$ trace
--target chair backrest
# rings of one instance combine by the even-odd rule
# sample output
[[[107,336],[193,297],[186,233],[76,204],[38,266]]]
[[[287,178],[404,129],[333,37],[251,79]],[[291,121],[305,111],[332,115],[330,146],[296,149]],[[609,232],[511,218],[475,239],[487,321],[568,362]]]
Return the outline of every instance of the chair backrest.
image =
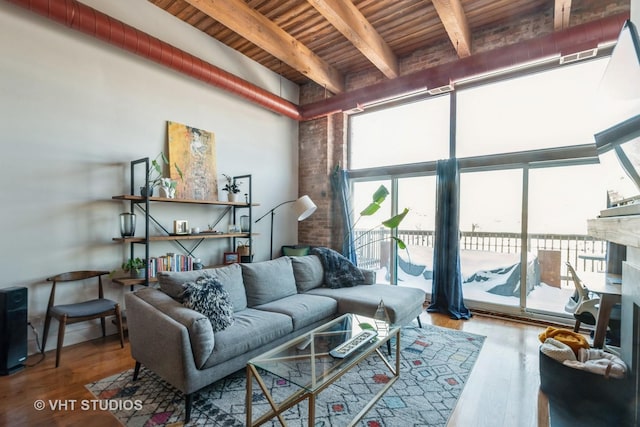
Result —
[[[578,276],[575,270],[570,263],[571,262],[566,262],[567,269],[574,283],[576,289],[581,299],[586,300],[590,299],[589,295],[589,291],[586,287],[582,281]]]
[[[52,282],[52,286],[48,306],[51,307],[55,304],[55,296],[56,284],[59,282],[73,282],[80,281],[98,276],[98,297],[103,299],[104,295],[101,276],[110,273],[107,271],[83,270],[81,271],[75,271],[62,273],[48,278],[45,280]]]

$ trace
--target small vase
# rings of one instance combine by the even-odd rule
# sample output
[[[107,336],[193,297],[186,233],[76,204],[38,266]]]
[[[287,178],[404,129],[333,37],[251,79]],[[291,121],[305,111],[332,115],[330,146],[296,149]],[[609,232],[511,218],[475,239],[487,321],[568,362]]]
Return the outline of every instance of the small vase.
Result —
[[[237,202],[238,198],[238,193],[234,193],[230,192],[228,194],[228,201],[231,202]]]
[[[140,193],[142,197],[147,197],[147,192],[149,197],[153,197],[153,187],[150,187],[148,192],[146,186],[142,186],[141,188],[140,186]]]
[[[134,213],[120,213],[120,231],[122,237],[131,237],[135,235],[136,221],[136,217]]]
[[[144,279],[145,277],[145,270],[143,269],[131,269],[133,270],[129,270],[130,278],[137,279]]]
[[[250,228],[249,217],[248,215],[242,215],[240,218],[240,224],[241,232],[249,232]]]

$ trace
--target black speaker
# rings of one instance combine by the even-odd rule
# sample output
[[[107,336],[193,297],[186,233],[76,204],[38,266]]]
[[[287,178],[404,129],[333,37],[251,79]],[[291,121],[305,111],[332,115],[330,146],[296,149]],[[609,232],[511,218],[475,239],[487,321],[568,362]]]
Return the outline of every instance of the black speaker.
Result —
[[[0,375],[7,375],[12,374],[24,368],[24,363],[27,357],[27,334],[28,330],[27,309],[27,288],[23,287],[12,287],[8,288],[0,289]]]

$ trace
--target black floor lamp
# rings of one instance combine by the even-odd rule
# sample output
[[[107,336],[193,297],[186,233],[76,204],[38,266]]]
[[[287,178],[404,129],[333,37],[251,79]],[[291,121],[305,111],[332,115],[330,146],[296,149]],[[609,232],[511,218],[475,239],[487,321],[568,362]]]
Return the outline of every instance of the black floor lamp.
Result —
[[[268,215],[271,214],[270,239],[270,259],[273,259],[273,231],[275,211],[277,208],[285,204],[294,203],[294,209],[297,217],[297,221],[301,221],[309,217],[318,208],[309,197],[307,194],[295,200],[286,201],[279,204],[266,213],[255,221],[255,224]]]

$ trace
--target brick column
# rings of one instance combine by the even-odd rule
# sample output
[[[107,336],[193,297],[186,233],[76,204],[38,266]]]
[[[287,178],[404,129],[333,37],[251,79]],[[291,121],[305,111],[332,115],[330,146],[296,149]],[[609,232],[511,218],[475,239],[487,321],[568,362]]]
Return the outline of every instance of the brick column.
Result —
[[[340,207],[336,202],[332,189],[330,180],[332,172],[337,165],[344,167],[346,163],[346,115],[339,113],[322,118],[300,123],[299,130],[299,195],[307,194],[319,208],[312,216],[298,224],[298,238],[299,244],[330,247],[339,250],[342,244]],[[302,87],[301,97],[306,102],[322,98],[325,90],[311,83]]]

